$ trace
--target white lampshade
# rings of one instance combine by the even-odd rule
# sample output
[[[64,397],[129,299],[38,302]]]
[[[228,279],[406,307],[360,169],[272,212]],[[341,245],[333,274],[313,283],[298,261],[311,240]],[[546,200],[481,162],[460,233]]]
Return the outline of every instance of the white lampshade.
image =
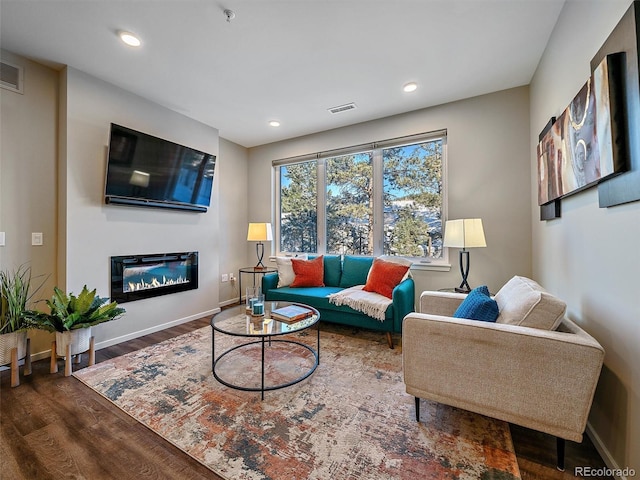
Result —
[[[486,247],[486,242],[481,219],[477,218],[475,219],[464,219],[450,220],[446,221],[443,245],[446,247],[469,248],[476,247]]]
[[[247,241],[270,241],[273,239],[272,232],[271,223],[249,223],[247,238]]]

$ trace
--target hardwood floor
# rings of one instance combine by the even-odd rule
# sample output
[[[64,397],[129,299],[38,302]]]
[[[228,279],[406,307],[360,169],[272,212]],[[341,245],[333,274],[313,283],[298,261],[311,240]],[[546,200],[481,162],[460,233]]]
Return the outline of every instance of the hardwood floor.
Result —
[[[20,377],[21,386],[10,388],[10,371],[1,371],[0,386],[0,480],[116,479],[222,479],[205,467],[131,418],[99,395],[72,377],[64,377],[61,359],[59,374],[49,374],[49,359],[33,363],[33,375]],[[511,429],[517,457],[523,480],[554,479],[572,479],[575,466],[603,468],[604,464],[588,437],[580,444],[567,441],[565,473],[555,469],[555,437],[512,425]],[[125,354],[208,325],[210,318],[203,318],[97,351],[96,363]],[[85,354],[80,365],[74,365],[74,369],[86,367],[87,358]]]

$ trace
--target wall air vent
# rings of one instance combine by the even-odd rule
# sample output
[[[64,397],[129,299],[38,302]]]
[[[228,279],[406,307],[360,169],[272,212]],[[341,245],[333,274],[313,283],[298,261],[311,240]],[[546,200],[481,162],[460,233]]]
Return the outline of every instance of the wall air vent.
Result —
[[[347,111],[357,108],[355,104],[356,103],[349,103],[344,105],[333,107],[328,109],[329,112],[333,114],[341,113]]]
[[[23,70],[21,66],[14,65],[4,61],[0,61],[0,87],[22,94],[23,92]]]

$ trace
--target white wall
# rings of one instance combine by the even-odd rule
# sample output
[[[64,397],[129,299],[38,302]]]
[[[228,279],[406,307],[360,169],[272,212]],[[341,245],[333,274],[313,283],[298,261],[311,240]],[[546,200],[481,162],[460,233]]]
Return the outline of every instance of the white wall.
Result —
[[[590,76],[590,61],[602,45],[630,4],[630,0],[590,1],[570,1],[566,3],[531,85],[531,109],[530,154],[534,277],[548,289],[567,301],[569,316],[598,339],[606,350],[605,363],[589,420],[594,439],[608,462],[640,471],[640,307],[637,275],[640,270],[640,255],[636,239],[640,237],[640,202],[604,209],[599,208],[597,189],[593,188],[562,200],[562,218],[547,222],[538,221],[535,149],[539,133],[551,117],[560,114]]]
[[[60,72],[2,50],[2,59],[24,67],[24,95],[1,89],[0,230],[6,232],[6,247],[0,247],[0,269],[12,268],[28,261],[32,265],[33,273],[50,275],[40,298],[49,298],[54,285],[76,292],[85,284],[96,288],[101,296],[109,296],[109,256],[122,254],[198,250],[200,254],[200,286],[198,290],[124,304],[128,314],[120,320],[96,327],[98,348],[209,313],[218,308],[219,302],[232,301],[238,294],[237,283],[219,283],[220,271],[230,273],[247,264],[246,238],[247,212],[247,152],[245,148],[219,138],[216,130],[73,69]],[[104,205],[103,187],[110,122],[119,123],[218,155],[211,207],[206,214]],[[45,354],[51,344],[51,334],[31,331],[32,349],[35,355]],[[44,246],[31,246],[31,232],[43,232]]]
[[[33,273],[50,275],[40,298],[49,298],[54,284],[75,292],[85,284],[97,288],[100,295],[109,296],[109,256],[119,254],[193,250],[200,251],[200,288],[194,291],[123,304],[128,314],[120,320],[96,327],[98,346],[103,346],[211,312],[221,304],[234,301],[238,294],[237,283],[219,283],[220,272],[238,274],[238,269],[249,264],[246,239],[247,217],[247,149],[219,137],[216,130],[73,69],[60,72],[2,50],[2,59],[24,67],[24,95],[1,89],[0,230],[6,232],[6,247],[0,247],[0,269],[12,268],[28,261],[32,265]],[[211,209],[205,214],[104,205],[103,187],[109,126],[113,121],[218,155]],[[51,336],[45,332],[31,331],[32,349],[37,356],[50,348]],[[31,247],[31,232],[44,232],[44,246]]]
[[[57,73],[50,69],[2,50],[2,60],[24,67],[24,94],[0,88],[2,124],[0,168],[1,190],[0,231],[6,231],[6,247],[0,247],[2,267],[11,268],[27,261],[32,262],[32,268],[40,273],[51,273],[49,260],[55,250],[55,207],[50,200],[55,194],[55,183],[50,180],[55,177],[57,98]],[[31,232],[43,232],[45,244],[37,248],[31,246]]]
[[[239,268],[252,265],[251,260],[247,258],[247,244],[246,240],[248,221],[248,206],[250,199],[247,191],[248,149],[220,137],[220,149],[219,178],[223,179],[219,185],[219,222],[221,234],[219,236],[219,250],[221,254],[219,260],[219,267],[220,273],[233,274],[237,277]],[[221,283],[219,288],[221,305],[232,303],[239,298],[238,281],[234,282]]]
[[[48,280],[42,292],[42,298],[48,297],[55,283],[57,266],[56,257],[57,240],[56,221],[56,160],[58,100],[58,73],[52,69],[5,51],[1,51],[2,60],[24,68],[24,90],[22,94],[0,88],[0,230],[6,234],[6,246],[0,246],[0,269],[11,270],[27,262],[31,267],[33,276],[48,275]],[[31,334],[33,351],[50,347],[50,338],[45,332]],[[41,246],[31,246],[31,232],[42,232],[45,243]]]
[[[449,218],[482,217],[488,247],[475,249],[471,253],[471,266],[469,280],[471,285],[487,284],[492,291],[496,291],[514,274],[531,275],[531,221],[530,196],[528,87],[521,87],[431,108],[249,149],[250,221],[264,221],[272,216],[272,160],[425,132],[448,129],[448,202]],[[423,290],[452,287],[460,284],[457,249],[451,254],[452,271],[414,271],[417,297]]]
[[[97,347],[105,346],[177,323],[209,314],[218,308],[219,222],[219,206],[220,174],[216,169],[211,206],[207,213],[202,213],[108,205],[104,203],[104,180],[110,123],[116,123],[204,151],[218,155],[218,131],[210,127],[71,68],[63,71],[61,117],[66,123],[60,127],[60,154],[58,174],[61,178],[60,189],[58,237],[60,244],[58,285],[76,293],[84,284],[96,289],[101,296],[110,296],[110,257],[117,255],[199,251],[199,289],[122,304],[128,310],[124,318],[97,326],[95,332]]]

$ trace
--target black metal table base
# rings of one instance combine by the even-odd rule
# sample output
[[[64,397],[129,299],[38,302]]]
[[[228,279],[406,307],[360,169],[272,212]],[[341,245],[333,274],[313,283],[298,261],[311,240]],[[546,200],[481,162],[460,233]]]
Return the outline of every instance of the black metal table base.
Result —
[[[268,336],[264,336],[259,340],[254,341],[241,344],[222,352],[216,359],[215,354],[215,330],[213,330],[212,347],[212,372],[215,379],[222,384],[230,388],[243,391],[254,391],[261,392],[261,399],[264,400],[264,395],[265,391],[272,391],[288,387],[301,382],[313,374],[320,362],[320,330],[318,325],[317,332],[317,351],[310,346],[297,341],[274,339]],[[310,351],[313,356],[314,362],[309,370],[299,377],[291,381],[281,384],[265,386],[265,342],[269,345],[276,343],[285,343],[298,345]],[[247,387],[231,383],[222,379],[216,371],[216,367],[220,360],[232,352],[256,344],[261,344],[261,383],[260,387]]]

